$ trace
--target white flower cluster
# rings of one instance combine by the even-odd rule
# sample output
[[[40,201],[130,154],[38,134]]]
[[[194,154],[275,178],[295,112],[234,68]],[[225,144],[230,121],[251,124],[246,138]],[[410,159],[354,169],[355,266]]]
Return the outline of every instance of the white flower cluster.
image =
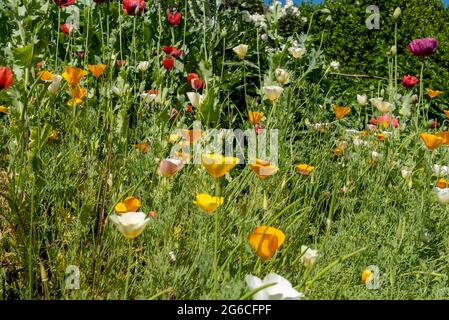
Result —
[[[274,1],[272,5],[268,8],[271,12],[275,12],[278,14],[278,18],[283,17],[281,16],[289,15],[300,16],[300,10],[294,5],[293,0],[287,0],[285,1],[285,5],[284,7],[280,1]]]
[[[266,19],[264,15],[261,15],[257,13],[251,14],[247,11],[245,11],[243,12],[244,16],[244,20],[249,23],[254,23],[255,25],[265,29],[267,26]]]

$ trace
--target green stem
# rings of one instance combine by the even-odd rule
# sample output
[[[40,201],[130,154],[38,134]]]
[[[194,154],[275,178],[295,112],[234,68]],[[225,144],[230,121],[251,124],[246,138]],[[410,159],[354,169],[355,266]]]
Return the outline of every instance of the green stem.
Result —
[[[133,243],[133,239],[131,240],[129,240],[129,244],[128,261],[127,271],[125,285],[124,300],[127,300],[128,296],[129,282],[131,273],[132,261]]]

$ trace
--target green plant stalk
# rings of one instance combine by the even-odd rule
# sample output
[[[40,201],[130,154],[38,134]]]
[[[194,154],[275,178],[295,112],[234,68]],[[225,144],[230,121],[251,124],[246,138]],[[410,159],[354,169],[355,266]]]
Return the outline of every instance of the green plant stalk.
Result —
[[[395,55],[395,59],[394,78],[394,86],[395,84],[394,90],[395,88],[394,93],[396,96],[397,92],[397,81],[398,67],[398,63],[397,52]],[[397,51],[397,21],[395,24],[395,37],[394,35],[395,47]]]
[[[218,289],[219,276],[218,263],[218,247],[219,237],[218,233],[219,227],[219,216],[218,212],[214,212],[214,249],[213,270],[214,278],[213,293],[212,295],[215,300],[217,299]],[[217,197],[220,197],[221,193],[221,179],[216,177],[215,182],[215,193]]]
[[[417,133],[419,130],[419,124],[420,110],[422,106],[423,100],[424,83],[423,81],[424,63],[424,59],[421,63],[420,80],[419,78],[420,84],[420,90],[419,99],[417,107],[417,111],[415,125]]]
[[[128,296],[129,282],[131,274],[132,261],[133,243],[134,240],[132,239],[130,240],[129,240],[128,259],[127,263],[128,261],[127,271],[125,284],[124,299],[122,300],[127,300]]]
[[[55,61],[55,73],[58,69],[58,56],[59,44],[60,32],[59,30],[61,22],[61,9],[58,5],[58,18],[57,33],[56,44]]]
[[[339,258],[335,260],[319,272],[318,272],[316,276],[309,281],[306,282],[306,287],[310,289],[313,284],[334,267],[344,261],[354,256],[367,249],[367,247],[363,247],[363,248],[357,250],[351,253]],[[303,284],[296,286],[295,289],[301,288]]]

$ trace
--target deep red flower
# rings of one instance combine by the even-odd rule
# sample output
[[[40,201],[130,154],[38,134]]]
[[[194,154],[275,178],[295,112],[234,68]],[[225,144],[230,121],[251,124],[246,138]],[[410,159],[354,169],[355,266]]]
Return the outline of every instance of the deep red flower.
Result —
[[[182,16],[180,12],[176,12],[176,13],[169,12],[167,15],[167,20],[170,25],[174,26],[178,26],[181,22]]]
[[[407,88],[413,88],[418,82],[418,78],[415,77],[410,75],[404,75],[402,81],[402,85]]]
[[[186,106],[186,112],[192,112],[193,110],[193,106],[190,104]]]
[[[163,46],[162,48],[163,52],[169,55],[175,50],[176,50],[176,48],[172,46]]]
[[[123,10],[126,14],[131,15],[139,15],[143,13],[145,9],[145,0],[123,0],[122,5]]]
[[[85,53],[83,50],[80,50],[75,52],[75,56],[80,59],[84,59]]]
[[[13,81],[13,74],[12,70],[8,67],[2,67],[4,66],[0,67],[0,90],[5,90],[9,88],[12,85]]]
[[[183,55],[183,51],[180,49],[174,48],[170,55],[175,58],[179,58]]]
[[[416,39],[411,42],[407,47],[407,48],[410,53],[411,54],[415,56],[429,56],[436,52],[438,45],[438,41],[434,38],[423,38],[421,39]]]
[[[174,66],[174,60],[171,56],[168,56],[164,57],[162,61],[163,67],[167,70],[169,70],[173,68]]]
[[[76,0],[53,0],[53,2],[57,5],[61,7],[67,7],[72,5],[76,3]]]
[[[204,81],[200,78],[199,77],[192,79],[190,83],[192,88],[195,90],[200,90],[202,89],[204,85]]]
[[[121,68],[126,64],[126,60],[116,60],[116,63],[117,67]]]
[[[64,33],[65,35],[69,35],[73,30],[74,29],[73,25],[72,25],[68,23],[65,23],[60,25],[60,31]]]

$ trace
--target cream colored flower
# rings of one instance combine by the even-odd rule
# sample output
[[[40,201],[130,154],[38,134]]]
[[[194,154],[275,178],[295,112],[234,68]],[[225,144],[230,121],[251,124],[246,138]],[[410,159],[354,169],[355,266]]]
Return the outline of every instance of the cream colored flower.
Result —
[[[300,59],[306,52],[306,50],[305,48],[297,47],[290,47],[288,50],[291,56],[296,59]]]
[[[205,97],[197,92],[188,92],[186,93],[189,100],[193,107],[198,108],[200,108],[203,102]]]
[[[245,57],[247,53],[248,49],[248,45],[242,44],[239,45],[233,48],[233,50],[239,57],[239,58],[243,60]]]
[[[310,248],[308,246],[302,245],[301,248],[301,254],[300,261],[306,268],[314,265],[319,255],[318,251]]]
[[[278,67],[275,71],[275,74],[276,80],[279,84],[283,85],[289,82],[290,74],[287,70],[279,68]]]
[[[280,97],[284,90],[282,87],[276,86],[264,86],[263,89],[266,96],[272,102],[276,100]]]
[[[112,214],[109,219],[115,224],[120,232],[128,239],[132,239],[140,235],[143,231],[146,225],[150,220],[143,212],[128,212],[120,215]]]

